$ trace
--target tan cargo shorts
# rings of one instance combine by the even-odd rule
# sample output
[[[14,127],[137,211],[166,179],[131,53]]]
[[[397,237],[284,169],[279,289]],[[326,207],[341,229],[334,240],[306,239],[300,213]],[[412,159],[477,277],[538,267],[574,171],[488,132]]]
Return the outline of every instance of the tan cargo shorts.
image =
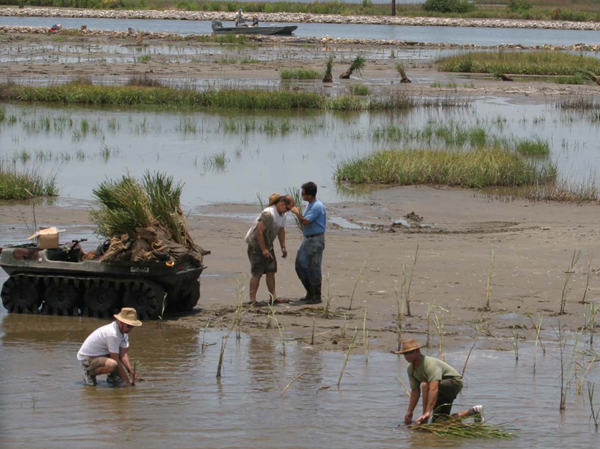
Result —
[[[86,356],[84,360],[80,361],[81,367],[84,372],[92,371],[100,367],[105,366],[108,359],[109,355],[105,356],[87,357]]]

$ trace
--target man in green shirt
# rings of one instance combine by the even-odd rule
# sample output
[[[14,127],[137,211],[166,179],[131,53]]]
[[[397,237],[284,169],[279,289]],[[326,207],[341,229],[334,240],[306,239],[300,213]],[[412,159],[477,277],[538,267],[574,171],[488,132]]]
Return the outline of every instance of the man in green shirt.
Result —
[[[405,424],[412,424],[413,412],[417,405],[422,391],[423,395],[423,415],[417,419],[416,423],[420,424],[433,421],[441,416],[449,416],[451,412],[452,404],[454,400],[460,392],[463,386],[462,376],[452,367],[441,360],[421,354],[418,342],[412,338],[402,342],[402,350],[396,354],[403,354],[409,364],[407,369],[411,390],[409,405],[405,418]],[[473,415],[475,422],[484,423],[483,406],[479,405],[451,415],[452,419],[462,419]]]

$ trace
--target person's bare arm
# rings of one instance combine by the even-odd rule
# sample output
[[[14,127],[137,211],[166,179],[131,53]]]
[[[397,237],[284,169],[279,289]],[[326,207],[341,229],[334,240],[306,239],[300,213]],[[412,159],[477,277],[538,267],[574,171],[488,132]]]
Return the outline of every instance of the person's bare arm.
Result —
[[[409,404],[407,412],[405,416],[405,423],[409,425],[412,421],[413,413],[418,403],[420,396],[420,388],[418,388],[411,390],[411,391]]]
[[[302,225],[306,226],[310,225],[311,222],[305,218],[296,206],[295,206],[289,211],[294,214],[302,224]]]
[[[278,235],[278,240],[279,240],[282,252],[282,258],[286,258],[288,253],[287,252],[285,241],[285,228],[281,227],[279,230]]]
[[[427,408],[425,412],[417,421],[419,424],[427,421],[433,413],[435,405],[437,402],[439,390],[439,381],[432,381],[428,383],[429,387],[428,400],[427,404]]]
[[[259,222],[257,226],[257,239],[263,255],[266,258],[270,259],[273,257],[272,256],[268,248],[267,248],[264,235],[266,231],[266,229],[263,223]]]
[[[121,355],[121,350],[126,348],[121,348],[119,353],[109,353],[109,357],[117,362],[117,373],[121,379],[122,379],[126,386],[131,386],[132,384],[127,374],[126,368],[122,360]]]

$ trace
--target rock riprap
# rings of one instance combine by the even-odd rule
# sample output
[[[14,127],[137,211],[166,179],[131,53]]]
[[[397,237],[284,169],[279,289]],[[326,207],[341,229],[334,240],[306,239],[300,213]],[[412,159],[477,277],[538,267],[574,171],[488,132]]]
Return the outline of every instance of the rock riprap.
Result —
[[[258,17],[261,22],[299,23],[354,24],[417,26],[472,27],[487,28],[516,28],[539,29],[584,30],[600,30],[600,22],[581,22],[537,20],[457,18],[371,16],[343,15],[327,15],[300,13],[258,13]],[[201,12],[170,10],[165,11],[147,10],[110,10],[39,8],[35,7],[20,8],[11,7],[0,9],[0,16],[23,17],[103,18],[132,20],[139,19],[159,20],[234,21],[235,13],[231,12]]]

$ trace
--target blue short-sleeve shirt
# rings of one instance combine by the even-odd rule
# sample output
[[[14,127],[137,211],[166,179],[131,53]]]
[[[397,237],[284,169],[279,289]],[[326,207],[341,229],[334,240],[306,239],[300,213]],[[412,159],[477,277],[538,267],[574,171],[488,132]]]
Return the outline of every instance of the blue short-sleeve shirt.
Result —
[[[323,203],[317,199],[313,202],[308,204],[304,212],[304,216],[311,224],[303,226],[303,232],[304,236],[317,234],[325,232],[326,228],[326,211]]]

